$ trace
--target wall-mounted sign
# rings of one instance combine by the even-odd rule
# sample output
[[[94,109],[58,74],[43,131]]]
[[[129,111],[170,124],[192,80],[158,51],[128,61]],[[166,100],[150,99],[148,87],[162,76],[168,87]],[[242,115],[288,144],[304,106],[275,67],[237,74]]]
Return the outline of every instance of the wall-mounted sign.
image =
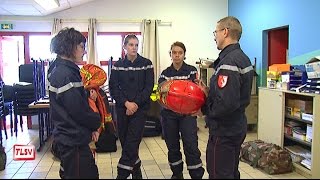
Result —
[[[1,23],[0,26],[1,24],[0,29],[3,30],[12,30],[13,28],[13,24],[7,23]]]

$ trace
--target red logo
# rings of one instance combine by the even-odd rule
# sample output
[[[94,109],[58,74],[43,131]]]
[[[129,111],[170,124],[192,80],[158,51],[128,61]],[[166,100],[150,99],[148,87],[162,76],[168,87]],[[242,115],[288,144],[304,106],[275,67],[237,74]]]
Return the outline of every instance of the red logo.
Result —
[[[221,88],[225,87],[227,83],[228,77],[229,76],[219,75],[218,78],[218,87]]]
[[[35,154],[36,154],[35,150],[35,146],[33,145],[16,145],[18,144],[14,145],[13,150],[13,160],[17,161],[22,160],[34,160],[35,158]]]

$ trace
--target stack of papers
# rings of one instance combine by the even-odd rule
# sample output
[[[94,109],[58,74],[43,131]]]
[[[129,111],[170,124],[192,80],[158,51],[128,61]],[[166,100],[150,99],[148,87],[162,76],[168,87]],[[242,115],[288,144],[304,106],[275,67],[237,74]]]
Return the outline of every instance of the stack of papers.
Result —
[[[310,170],[311,170],[311,160],[309,159],[305,159],[301,161],[302,166],[303,165]]]
[[[49,104],[49,99],[40,99],[34,104]]]

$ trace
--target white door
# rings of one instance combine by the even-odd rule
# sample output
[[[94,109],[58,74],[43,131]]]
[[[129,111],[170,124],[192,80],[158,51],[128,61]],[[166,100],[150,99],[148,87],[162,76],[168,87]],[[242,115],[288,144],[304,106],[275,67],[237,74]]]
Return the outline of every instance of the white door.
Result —
[[[258,113],[258,139],[262,140],[269,143],[273,143],[278,145],[282,147],[283,146],[284,128],[284,97],[283,92],[275,90],[261,88],[260,90],[259,88]]]
[[[0,59],[2,60],[0,61],[2,69],[1,75],[5,84],[10,85],[11,85],[16,82],[19,82],[19,65],[24,64],[24,51],[23,40],[23,36],[0,36],[1,42]]]

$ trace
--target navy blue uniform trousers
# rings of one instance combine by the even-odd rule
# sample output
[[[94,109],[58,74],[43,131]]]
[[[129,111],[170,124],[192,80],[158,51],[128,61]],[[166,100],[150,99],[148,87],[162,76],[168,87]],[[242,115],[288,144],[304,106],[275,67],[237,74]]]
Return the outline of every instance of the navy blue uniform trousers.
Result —
[[[57,144],[61,158],[60,177],[63,179],[99,179],[98,169],[96,165],[91,151],[89,147],[89,145],[79,146],[68,146],[61,144]]]
[[[180,132],[183,143],[184,151],[186,158],[187,169],[189,170],[189,173],[192,178],[202,178],[204,171],[202,167],[202,162],[200,158],[201,154],[200,150],[198,148],[197,123],[196,117],[189,116],[185,116],[181,115],[180,117],[176,116],[171,116],[163,112],[162,113],[162,122],[164,137],[168,150],[168,157],[171,169],[174,175],[178,175],[178,174],[182,173],[183,169],[182,155],[180,151]]]
[[[126,109],[122,108],[117,108],[117,120],[118,134],[119,138],[122,148],[122,154],[118,164],[118,174],[122,176],[122,177],[126,177],[130,175],[135,169],[140,167],[141,163],[139,156],[139,146],[141,142],[143,134],[144,127],[146,119],[146,114],[144,110],[139,110],[131,116],[126,116]]]
[[[208,140],[206,158],[207,166],[207,170],[209,175],[209,179],[240,179],[240,173],[238,169],[240,151],[241,145],[246,137],[246,133],[242,133],[237,136],[220,136],[210,135]]]

